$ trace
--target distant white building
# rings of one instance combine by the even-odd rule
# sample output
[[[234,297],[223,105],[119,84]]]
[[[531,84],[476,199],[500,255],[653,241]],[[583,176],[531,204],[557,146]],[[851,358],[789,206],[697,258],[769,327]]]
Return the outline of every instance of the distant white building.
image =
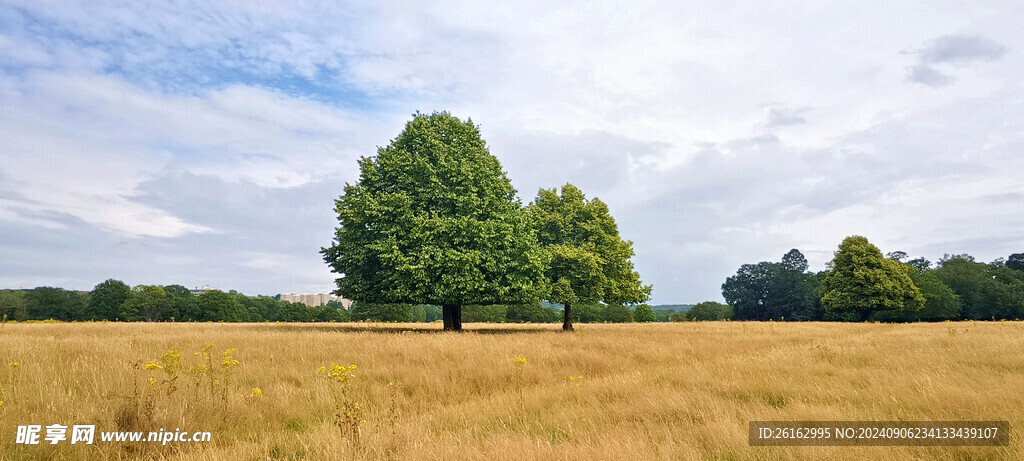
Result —
[[[214,291],[214,289],[207,285],[203,285],[202,287],[198,287],[189,291],[194,295],[198,295],[196,296],[212,291]]]
[[[296,303],[300,303],[310,307],[318,307],[326,304],[332,301],[340,303],[346,310],[350,308],[352,301],[347,299],[330,294],[321,293],[315,294],[280,294],[280,300]]]

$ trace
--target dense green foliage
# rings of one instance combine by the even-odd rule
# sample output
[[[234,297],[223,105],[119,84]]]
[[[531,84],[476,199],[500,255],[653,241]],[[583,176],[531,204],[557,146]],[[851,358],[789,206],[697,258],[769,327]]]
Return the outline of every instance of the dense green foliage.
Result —
[[[688,321],[686,313],[680,312],[672,312],[668,317],[668,321],[673,322],[679,322]]]
[[[943,261],[934,272],[938,279],[950,287],[955,294],[959,296],[962,302],[962,317],[966,319],[985,320],[1011,319],[1024,318],[1024,272],[1018,271],[1006,266],[978,263],[964,257],[953,257]]]
[[[413,321],[413,305],[409,304],[394,304],[372,303],[357,301],[352,304],[349,314],[351,320],[356,321],[395,322],[409,322]]]
[[[125,301],[122,306],[122,318],[131,321],[135,320],[152,322],[168,318],[173,316],[171,312],[171,300],[162,286],[138,286],[133,288],[130,295]]]
[[[729,305],[711,301],[706,301],[697,304],[685,313],[686,320],[706,321],[729,320],[733,318],[733,309]]]
[[[604,322],[611,323],[624,323],[633,322],[632,313],[627,306],[617,304],[609,304],[611,305],[606,305],[602,311],[602,315],[601,317]]]
[[[912,267],[908,275],[924,297],[924,306],[919,310],[902,310],[880,312],[874,317],[878,320],[887,321],[937,321],[960,318],[961,304],[960,299],[949,286],[941,281],[935,271],[921,272]]]
[[[570,184],[562,186],[560,196],[557,189],[541,189],[536,198],[527,208],[539,242],[547,253],[549,262],[545,271],[545,277],[550,290],[546,300],[564,305],[563,329],[572,330],[572,304],[602,302],[610,304],[640,303],[650,298],[651,286],[642,284],[630,258],[634,255],[631,242],[622,240],[606,204],[596,198],[587,200],[582,191]]]
[[[27,305],[25,298],[25,292],[18,290],[0,290],[0,319],[21,320],[28,320]]]
[[[545,306],[536,301],[532,303],[524,303],[508,305],[506,315],[506,321],[510,323],[553,323],[559,321],[561,315],[551,307]]]
[[[464,322],[470,322],[505,323],[507,315],[507,307],[504,305],[471,305],[464,306],[462,314]]]
[[[743,265],[735,276],[729,277],[723,285],[723,295],[734,310],[736,320],[798,320],[861,321],[870,317],[872,308],[877,310],[874,319],[895,322],[918,321],[1024,319],[1024,272],[1012,268],[1011,262],[1020,259],[1020,255],[1012,255],[1007,259],[999,258],[988,264],[977,262],[968,254],[944,255],[936,268],[924,257],[911,258],[903,251],[892,251],[882,258],[879,250],[862,237],[853,236],[845,240],[827,270],[816,274],[805,273],[806,264],[794,249],[784,257],[782,263],[765,262]],[[823,309],[826,296],[834,309]],[[878,306],[898,308],[880,310]]]
[[[818,281],[816,275],[806,272],[807,264],[806,260],[798,250],[793,249],[784,256],[782,262],[777,263],[769,262],[742,265],[735,275],[728,278],[722,286],[723,296],[734,311],[734,318],[738,320],[812,320],[821,319],[821,308],[817,292]]]
[[[88,318],[91,320],[116,320],[120,318],[126,318],[123,314],[122,307],[125,303],[132,295],[132,289],[122,281],[109,279],[95,286],[89,296],[88,307]]]
[[[337,293],[347,298],[372,303],[439,304],[453,316],[463,305],[528,302],[541,296],[545,288],[543,275],[545,253],[540,249],[516,193],[496,157],[490,154],[476,126],[470,121],[464,122],[444,112],[428,115],[417,114],[388,146],[379,149],[376,156],[360,159],[360,178],[356,184],[347,184],[335,207],[339,223],[331,246],[321,249],[325,260],[337,275]],[[461,329],[461,319],[446,317],[446,329]]]
[[[34,320],[40,320],[51,319],[63,321],[77,320],[86,318],[87,297],[77,292],[50,287],[40,287],[26,292],[25,297],[27,319]]]
[[[879,249],[862,236],[850,236],[843,240],[833,258],[828,264],[829,269],[821,280],[822,305],[827,311],[848,312],[863,312],[867,320],[871,321],[875,312],[895,310],[917,311],[923,306],[925,300],[920,291],[911,280],[906,266],[893,259],[885,258]]]
[[[656,322],[657,318],[654,312],[650,306],[646,304],[640,304],[633,312],[633,320],[638,323],[649,322]]]
[[[593,323],[603,321],[603,314],[604,306],[596,303],[588,303],[586,304],[581,304],[572,309],[571,313],[574,322],[585,323]]]

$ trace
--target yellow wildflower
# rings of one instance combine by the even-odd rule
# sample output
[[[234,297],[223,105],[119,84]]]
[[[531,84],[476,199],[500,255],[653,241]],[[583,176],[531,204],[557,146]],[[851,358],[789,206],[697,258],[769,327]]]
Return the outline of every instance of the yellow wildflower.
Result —
[[[20,366],[20,363],[16,362],[12,362],[8,364],[10,365],[8,366],[12,367],[16,367],[15,368]]]
[[[144,367],[147,370],[151,370],[149,371],[163,369],[163,367],[152,360],[151,360],[145,364]]]
[[[251,392],[251,397],[254,399],[260,398],[262,395],[262,390],[259,388],[253,388]]]

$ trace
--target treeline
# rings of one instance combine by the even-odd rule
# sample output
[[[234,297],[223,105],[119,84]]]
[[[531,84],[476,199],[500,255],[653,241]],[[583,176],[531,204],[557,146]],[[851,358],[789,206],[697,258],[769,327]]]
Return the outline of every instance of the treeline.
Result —
[[[337,322],[360,321],[391,322],[433,322],[442,320],[442,308],[434,305],[382,304],[355,302],[347,309],[340,303],[330,302],[323,306],[315,307],[279,300],[279,297],[249,296],[233,291],[225,292],[214,290],[196,295],[182,285],[143,285],[131,287],[120,281],[111,279],[101,283],[88,293],[49,287],[40,287],[28,290],[0,290],[0,317],[12,320],[105,321],[250,322]],[[545,306],[538,301],[533,303],[506,305],[467,305],[462,313],[464,322],[517,323],[553,323],[561,321],[563,313],[559,306]],[[669,321],[669,315],[680,315],[674,311],[653,311],[650,306],[642,305],[633,310],[624,305],[584,304],[574,311],[575,320],[584,323],[606,323]]]
[[[92,292],[83,293],[50,287],[41,287],[29,290],[0,290],[0,316],[13,320],[106,321],[150,321],[249,322],[275,321],[298,322],[348,321],[347,312],[340,303],[332,302],[320,307],[309,307],[300,303],[293,303],[266,296],[247,296],[239,293],[214,290],[195,295],[181,285],[130,287],[119,280],[107,280],[96,286]]]
[[[945,255],[935,264],[923,257],[911,258],[903,251],[894,251],[884,255],[863,237],[853,236],[843,242],[825,271],[810,273],[805,257],[794,248],[778,262],[762,262],[742,265],[735,275],[728,277],[721,289],[732,319],[768,321],[854,321],[875,320],[893,322],[964,320],[1007,320],[1024,318],[1024,254],[1019,253],[987,263],[978,262],[968,254]]]

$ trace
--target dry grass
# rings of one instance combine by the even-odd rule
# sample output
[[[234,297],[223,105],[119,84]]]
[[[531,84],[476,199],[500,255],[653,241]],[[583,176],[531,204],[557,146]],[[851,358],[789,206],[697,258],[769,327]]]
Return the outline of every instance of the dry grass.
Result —
[[[5,403],[0,409],[0,459],[378,459],[976,459],[1024,459],[1023,442],[1013,432],[1024,425],[1024,323],[863,324],[718,322],[673,324],[585,325],[578,333],[562,334],[553,326],[467,325],[467,334],[444,334],[434,325],[351,326],[323,324],[11,324],[0,326],[0,385]],[[747,439],[748,420],[977,420],[1010,420],[1011,447],[749,447]],[[212,431],[212,444],[101,443],[91,446],[13,445],[17,424],[96,424],[98,430],[175,428]],[[225,349],[236,348],[237,369],[221,394],[185,375],[169,396],[163,383],[149,387],[143,364],[178,346],[189,368],[200,362],[192,353],[214,343],[212,362],[219,362]],[[331,363],[359,365],[349,388],[362,413],[358,448],[342,436],[333,414],[335,402],[330,385],[316,370]],[[527,358],[520,378],[514,357]],[[250,389],[259,387],[264,395],[253,400]]]

